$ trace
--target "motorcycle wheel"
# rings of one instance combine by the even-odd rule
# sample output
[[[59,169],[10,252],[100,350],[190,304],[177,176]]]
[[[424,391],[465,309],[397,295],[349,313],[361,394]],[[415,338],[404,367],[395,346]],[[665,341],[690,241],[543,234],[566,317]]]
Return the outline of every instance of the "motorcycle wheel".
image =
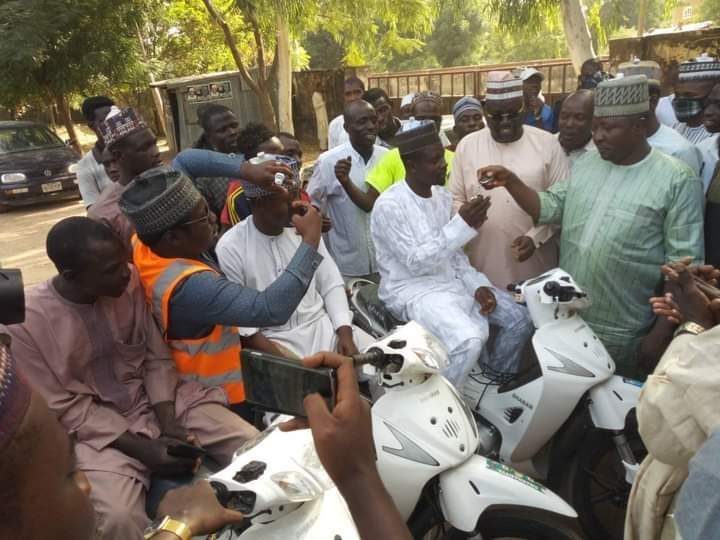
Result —
[[[604,430],[595,429],[588,433],[570,464],[565,477],[564,488],[559,492],[566,493],[568,502],[577,512],[584,532],[590,540],[622,540],[624,536],[624,524],[631,487],[625,480],[625,471],[610,433]],[[624,432],[638,462],[642,461],[647,453],[634,424],[629,426]]]
[[[567,517],[533,508],[511,506],[491,508],[484,513],[479,520],[477,538],[484,540],[500,539],[507,540],[582,540],[583,536],[578,532],[576,521]],[[411,532],[415,540],[462,540],[476,538],[476,534],[463,532],[453,528],[444,522],[434,509],[428,507],[426,512],[411,524]]]

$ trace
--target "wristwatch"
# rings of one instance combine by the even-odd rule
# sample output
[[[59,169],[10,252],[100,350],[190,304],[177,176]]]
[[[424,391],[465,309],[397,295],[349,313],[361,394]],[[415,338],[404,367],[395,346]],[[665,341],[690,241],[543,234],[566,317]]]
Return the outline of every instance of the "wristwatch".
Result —
[[[697,323],[689,321],[682,323],[675,332],[673,337],[676,337],[680,335],[685,334],[698,335],[706,330],[703,326]]]
[[[144,539],[147,540],[153,538],[161,532],[169,532],[174,534],[181,540],[190,540],[192,536],[192,533],[190,529],[185,523],[173,519],[168,516],[164,516],[153,521],[144,531]]]

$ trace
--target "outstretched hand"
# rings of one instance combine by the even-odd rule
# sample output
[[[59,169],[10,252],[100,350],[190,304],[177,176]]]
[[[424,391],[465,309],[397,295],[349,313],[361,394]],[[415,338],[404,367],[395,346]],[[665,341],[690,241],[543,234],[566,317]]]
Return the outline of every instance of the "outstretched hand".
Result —
[[[706,328],[710,328],[716,324],[716,320],[720,319],[720,299],[711,299],[699,289],[694,276],[702,275],[711,280],[715,280],[714,269],[705,268],[693,270],[688,266],[688,261],[684,260],[679,262],[671,262],[661,267],[661,271],[668,281],[672,283],[674,289],[669,300],[665,298],[663,302],[655,302],[661,314],[671,320],[695,322]],[[655,312],[655,305],[652,306]]]
[[[286,191],[282,187],[275,184],[275,173],[282,173],[287,178],[292,178],[294,175],[293,171],[285,164],[279,161],[266,161],[259,164],[253,164],[248,161],[244,161],[240,168],[240,177],[244,180],[270,190]]]
[[[512,181],[517,180],[517,176],[513,172],[502,166],[498,165],[492,165],[481,168],[477,172],[478,182],[486,189],[492,189],[500,187],[505,187]]]

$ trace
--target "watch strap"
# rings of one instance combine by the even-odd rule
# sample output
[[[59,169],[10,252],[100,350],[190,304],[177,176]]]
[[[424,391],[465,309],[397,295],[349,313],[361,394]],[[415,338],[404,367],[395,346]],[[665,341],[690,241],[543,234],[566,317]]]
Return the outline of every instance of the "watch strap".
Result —
[[[703,326],[697,323],[690,321],[688,321],[681,324],[677,329],[674,334],[675,337],[683,334],[698,335],[706,330]]]
[[[150,533],[145,535],[146,540],[153,538],[162,532],[169,532],[177,536],[181,540],[191,540],[193,535],[191,529],[184,523],[178,520],[173,519],[168,516],[166,516],[162,521],[159,526]]]

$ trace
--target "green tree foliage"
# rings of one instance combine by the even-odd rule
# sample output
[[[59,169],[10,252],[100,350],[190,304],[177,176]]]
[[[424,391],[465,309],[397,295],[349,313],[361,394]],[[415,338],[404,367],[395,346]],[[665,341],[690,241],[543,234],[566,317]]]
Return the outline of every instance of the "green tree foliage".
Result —
[[[115,0],[111,7],[104,0],[5,0],[0,2],[0,99],[8,107],[17,108],[18,104],[34,101],[50,101],[56,104],[71,137],[76,140],[70,117],[67,99],[73,93],[101,88],[122,80],[128,73],[128,58],[133,58],[136,38],[132,28],[139,15],[138,5],[132,0]]]
[[[141,27],[141,32],[151,64],[148,68],[152,69],[158,79],[170,78],[208,72],[236,69],[232,56],[225,44],[222,34],[211,20],[203,4],[198,0],[145,0],[143,21]],[[248,60],[252,60],[253,52],[249,33],[244,29],[245,23],[240,14],[231,12],[226,17],[237,39],[241,53]]]
[[[701,6],[700,12],[701,16],[701,20],[708,20],[716,22],[716,23],[720,21],[720,0],[704,0]]]

